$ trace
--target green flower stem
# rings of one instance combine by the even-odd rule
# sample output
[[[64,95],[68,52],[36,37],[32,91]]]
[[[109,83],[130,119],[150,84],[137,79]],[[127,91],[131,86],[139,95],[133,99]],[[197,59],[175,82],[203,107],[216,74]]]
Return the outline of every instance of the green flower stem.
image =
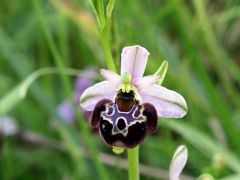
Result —
[[[108,5],[107,8],[107,23],[105,20],[103,6],[103,2],[102,0],[98,0],[97,3],[98,7],[98,16],[97,16],[95,8],[92,7],[93,12],[97,18],[98,22],[100,23],[100,27],[101,43],[102,43],[106,58],[106,61],[108,69],[113,71],[116,72],[117,72],[109,44],[108,31],[109,31],[111,18],[112,12],[114,5],[115,0],[110,0]],[[139,146],[136,147],[132,149],[128,149],[128,162],[129,176],[129,180],[139,180]],[[93,5],[92,1],[90,0],[88,0],[88,2],[92,2],[88,4]],[[116,150],[114,147],[113,150],[115,149]]]
[[[58,52],[57,48],[53,39],[46,23],[41,9],[41,5],[39,1],[38,0],[34,0],[33,2],[33,6],[35,10],[36,16],[37,16],[39,20],[46,38],[47,42],[52,53],[56,64],[60,72],[61,79],[62,79],[66,95],[67,95],[69,99],[71,96],[71,84],[69,79],[64,72],[65,66],[62,58]],[[78,121],[80,126],[82,127],[84,137],[89,148],[93,156],[94,162],[97,169],[101,178],[102,179],[107,180],[108,178],[102,165],[99,158],[93,142],[90,136],[90,132],[87,128],[86,124],[82,121]],[[79,111],[75,110],[78,108],[73,108],[77,114],[77,119],[83,119],[80,114]],[[75,154],[73,150],[73,155]],[[78,166],[80,167],[79,163]]]
[[[104,5],[103,0],[97,0],[97,9],[96,9],[92,0],[87,0],[89,6],[92,12],[95,17],[99,27],[99,31],[101,39],[101,42],[103,46],[104,52],[106,57],[106,61],[108,69],[113,71],[117,73],[116,68],[114,62],[109,44],[108,36],[108,32],[110,24],[111,18],[112,13],[115,0],[110,0],[108,5],[107,12],[107,26],[106,24],[105,13],[104,9]]]
[[[111,51],[109,44],[109,41],[108,43],[106,35],[105,33],[101,33],[101,39],[103,46],[106,58],[106,61],[108,69],[114,72],[117,72],[114,62]]]
[[[129,180],[137,180],[141,179],[139,177],[139,146],[136,147],[132,149],[129,149],[127,150],[128,154],[128,166],[129,176],[128,174]]]

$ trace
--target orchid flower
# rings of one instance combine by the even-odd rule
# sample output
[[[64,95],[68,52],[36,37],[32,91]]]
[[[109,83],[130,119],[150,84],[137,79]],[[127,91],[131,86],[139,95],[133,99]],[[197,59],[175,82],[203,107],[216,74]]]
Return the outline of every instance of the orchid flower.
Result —
[[[180,94],[159,85],[158,84],[161,79],[161,75],[155,75],[143,76],[148,59],[149,53],[145,48],[136,45],[123,48],[121,56],[121,74],[119,75],[109,70],[101,69],[100,73],[105,80],[96,84],[93,86],[86,89],[80,98],[80,104],[82,108],[88,111],[93,111],[92,115],[91,126],[99,128],[99,132],[106,144],[112,147],[133,148],[142,142],[148,132],[152,133],[156,131],[157,127],[157,121],[158,117],[173,118],[181,118],[187,113],[187,106],[185,100]]]
[[[187,161],[188,155],[188,151],[186,147],[187,146],[182,145],[178,147],[175,152],[172,159],[169,171],[169,176],[170,180],[178,180],[181,178],[179,178],[182,171]]]

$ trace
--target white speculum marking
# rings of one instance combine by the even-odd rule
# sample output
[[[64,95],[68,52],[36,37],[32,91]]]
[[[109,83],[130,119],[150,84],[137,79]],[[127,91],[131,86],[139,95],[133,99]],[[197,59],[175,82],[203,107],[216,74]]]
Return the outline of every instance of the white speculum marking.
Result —
[[[101,111],[101,115],[102,119],[108,121],[113,126],[112,131],[112,135],[121,134],[125,137],[127,136],[129,127],[130,127],[135,124],[138,123],[146,122],[146,116],[143,115],[144,108],[143,107],[136,104],[134,105],[133,106],[131,110],[127,112],[124,112],[120,111],[115,103],[109,103],[104,106],[106,106],[106,110],[102,112]],[[123,120],[125,124],[123,128],[122,129],[118,127],[118,124],[120,120]],[[140,111],[138,116],[136,116],[134,115],[138,112],[136,111]],[[109,114],[107,113],[112,112]],[[103,125],[102,128],[104,128]]]

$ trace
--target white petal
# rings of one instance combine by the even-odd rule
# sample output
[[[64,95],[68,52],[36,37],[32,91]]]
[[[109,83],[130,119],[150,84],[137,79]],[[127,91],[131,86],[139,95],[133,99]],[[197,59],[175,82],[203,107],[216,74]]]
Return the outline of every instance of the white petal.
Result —
[[[158,115],[158,117],[173,118],[180,118],[184,116],[186,114],[187,110],[187,106],[185,100],[181,95],[174,91],[168,89],[164,87],[157,85],[153,85],[143,89],[140,92],[140,96],[141,96],[144,103],[146,102],[151,104],[156,108]]]
[[[123,48],[121,55],[121,75],[122,75],[126,72],[130,73],[132,76],[132,80],[139,78],[143,78],[142,77],[144,73],[147,62],[148,57],[149,53],[146,49],[138,45],[134,45],[136,46],[131,46]]]
[[[88,111],[92,111],[97,103],[98,102],[103,99],[109,99],[113,101],[114,99],[117,88],[110,82],[108,81],[105,81],[98,83],[93,86],[90,87],[85,90],[80,98],[80,104],[82,107],[84,109]]]
[[[187,161],[188,155],[188,151],[186,147],[187,146],[182,145],[178,147],[175,152],[172,159],[169,171],[169,174],[170,180],[179,180],[179,177]]]
[[[157,75],[150,75],[148,76],[144,76],[143,78],[137,79],[134,80],[133,83],[137,88],[140,92],[141,91],[148,86],[150,86],[156,84],[160,81],[161,77]]]
[[[103,77],[104,79],[109,81],[113,83],[114,85],[119,86],[121,83],[121,77],[117,74],[109,70],[102,69],[101,68],[100,73]]]

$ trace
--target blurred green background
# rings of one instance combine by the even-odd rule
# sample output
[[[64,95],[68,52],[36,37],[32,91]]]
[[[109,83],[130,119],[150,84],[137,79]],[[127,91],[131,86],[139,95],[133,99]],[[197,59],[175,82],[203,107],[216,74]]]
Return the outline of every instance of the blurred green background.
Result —
[[[0,118],[7,115],[15,119],[20,131],[16,135],[10,136],[1,135],[0,142],[0,179],[113,179],[127,179],[126,164],[126,152],[120,155],[115,155],[103,142],[97,133],[93,133],[74,100],[75,77],[66,75],[64,68],[73,68],[80,71],[89,68],[107,68],[105,51],[107,46],[102,40],[102,35],[99,31],[88,1],[74,0],[0,0]],[[167,171],[174,151],[178,145],[184,144],[188,147],[189,155],[188,163],[184,170],[186,176],[181,179],[195,179],[202,174],[209,173],[217,179],[226,180],[240,180],[240,39],[240,0],[218,0],[214,1],[198,0],[130,0],[116,0],[110,26],[105,39],[111,50],[113,58],[119,73],[120,55],[122,47],[138,44],[146,48],[151,53],[145,74],[151,74],[155,72],[163,60],[168,60],[169,68],[163,86],[175,90],[184,96],[187,102],[189,110],[187,116],[180,120],[159,119],[159,125],[157,133],[146,138],[140,149],[140,161],[143,165],[141,179],[167,179]],[[21,84],[33,72],[45,67],[55,67],[57,72],[39,77],[30,88],[25,98],[21,98],[20,94]],[[72,100],[77,117],[75,123],[66,123],[59,115],[56,110],[60,103],[66,99]],[[94,4],[99,11],[99,1],[95,0]],[[100,76],[96,75],[94,82],[101,81]],[[104,10],[109,2],[104,0]]]

